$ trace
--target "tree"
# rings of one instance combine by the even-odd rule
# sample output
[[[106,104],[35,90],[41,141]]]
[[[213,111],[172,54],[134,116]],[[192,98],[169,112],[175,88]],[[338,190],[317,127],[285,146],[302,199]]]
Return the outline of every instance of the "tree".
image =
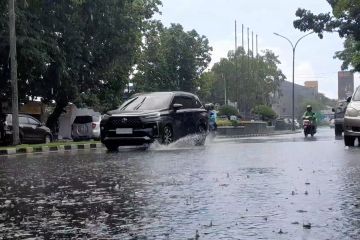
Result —
[[[17,30],[19,37],[18,42],[19,74],[20,98],[24,100],[33,97],[41,97],[44,102],[55,101],[56,105],[54,112],[49,117],[47,125],[53,128],[68,102],[74,102],[78,104],[95,103],[102,110],[110,109],[116,107],[122,99],[122,93],[136,59],[147,22],[157,10],[161,0],[110,0],[106,1],[98,0],[80,0],[48,1],[34,0],[32,1],[19,1],[17,6],[18,10],[18,21]],[[7,85],[9,72],[8,61],[8,43],[0,37],[0,74],[1,85]],[[5,8],[2,0],[0,4],[0,26],[4,26]],[[1,37],[7,31],[2,28],[0,32]],[[7,94],[4,87],[3,95]]]
[[[220,116],[223,115],[229,116],[234,115],[236,116],[240,114],[239,113],[238,109],[232,106],[228,105],[224,105],[219,108],[219,114]]]
[[[199,87],[198,88],[196,92],[200,99],[204,102],[212,102],[213,100],[212,92],[214,83],[215,81],[215,76],[213,72],[209,71],[204,73],[201,76],[195,80],[195,86]]]
[[[339,36],[346,39],[344,44],[345,50],[338,52],[334,55],[343,61],[342,69],[348,69],[351,65],[355,71],[360,71],[360,20],[359,16],[360,12],[360,2],[357,0],[327,0],[333,9],[332,13],[323,13],[316,15],[311,12],[311,11],[303,9],[299,9],[295,12],[298,19],[294,21],[294,27],[302,31],[306,31],[311,30],[317,33],[321,39],[325,32],[338,32]]]
[[[226,84],[227,99],[238,104],[238,108],[244,113],[250,113],[250,111],[254,106],[263,104],[268,105],[272,94],[278,91],[281,82],[285,80],[285,76],[277,66],[280,63],[277,56],[272,51],[266,51],[262,54],[252,58],[252,53],[246,53],[243,48],[239,47],[235,56],[234,51],[229,51],[227,58],[222,58],[219,63],[215,63],[211,71],[214,75],[213,91],[212,96],[216,102],[223,102],[225,92],[224,88]]]
[[[208,39],[204,36],[200,36],[195,30],[185,32],[183,28],[180,24],[172,24],[169,28],[165,27],[160,23],[155,20],[145,34],[145,41],[141,55],[141,60],[138,65],[134,80],[138,91],[154,91],[177,90],[192,92],[196,92],[198,87],[196,81],[201,75],[207,67],[211,59],[210,52],[212,49],[209,45]]]
[[[253,113],[260,116],[261,120],[266,121],[272,120],[276,118],[277,116],[277,115],[271,107],[264,105],[257,105],[259,106],[255,106],[252,111]]]

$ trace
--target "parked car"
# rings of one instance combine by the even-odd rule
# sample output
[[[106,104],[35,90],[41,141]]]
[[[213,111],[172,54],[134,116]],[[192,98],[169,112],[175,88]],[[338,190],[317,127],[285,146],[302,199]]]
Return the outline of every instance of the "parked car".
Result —
[[[92,116],[92,138],[96,140],[100,140],[100,124],[102,117],[101,115],[95,115],[97,116]]]
[[[278,120],[277,118],[274,124],[275,126],[275,130],[290,130],[292,129],[292,125],[289,120],[290,119],[285,118],[285,119],[283,118],[279,118]]]
[[[76,116],[76,117],[72,125],[72,132],[71,134],[74,141],[88,140],[92,139],[93,135],[93,127],[92,122],[93,124],[93,120],[92,116],[86,115],[82,116]]]
[[[35,143],[47,143],[51,142],[53,137],[50,129],[43,124],[35,118],[29,115],[25,114],[19,114],[19,137],[21,143],[26,143],[30,144]],[[6,120],[2,124],[2,130],[0,135],[0,139],[2,143],[8,144],[12,142],[12,114],[6,114],[1,118]]]
[[[352,97],[347,99],[348,104],[347,107],[344,118],[344,142],[346,146],[354,146],[355,139],[358,138],[360,142],[360,86],[358,86]]]
[[[101,140],[109,150],[116,150],[118,146],[135,145],[141,145],[151,143],[157,140],[161,143],[168,144],[180,138],[190,134],[201,133],[206,133],[208,126],[208,119],[207,112],[197,96],[190,93],[182,92],[156,92],[139,94],[132,97],[123,104],[116,110],[112,111],[105,115],[100,124],[101,132]],[[198,144],[203,144],[205,137],[198,142]]]
[[[344,121],[344,117],[345,113],[348,103],[346,100],[341,100],[337,102],[336,106],[332,110],[334,113],[334,123],[335,135],[337,136],[341,136],[344,130],[343,127]]]

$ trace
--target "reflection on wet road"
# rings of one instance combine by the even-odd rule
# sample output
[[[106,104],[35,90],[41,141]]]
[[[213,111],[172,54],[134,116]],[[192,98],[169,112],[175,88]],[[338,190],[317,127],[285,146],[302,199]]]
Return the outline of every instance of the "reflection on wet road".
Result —
[[[301,134],[241,139],[216,139],[201,147],[194,147],[184,144],[167,147],[151,147],[149,151],[133,150],[123,150],[117,153],[108,153],[104,151],[72,152],[43,155],[23,155],[0,158],[0,239],[56,239],[63,238],[120,239],[360,239],[360,147],[345,149],[342,140],[336,140],[329,129],[320,129],[315,139],[305,139]]]

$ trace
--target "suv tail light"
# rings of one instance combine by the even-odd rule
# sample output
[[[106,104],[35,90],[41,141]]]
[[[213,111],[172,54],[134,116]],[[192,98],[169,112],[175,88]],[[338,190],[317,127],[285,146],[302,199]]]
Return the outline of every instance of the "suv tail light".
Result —
[[[96,123],[92,123],[92,128],[95,129],[96,127]]]

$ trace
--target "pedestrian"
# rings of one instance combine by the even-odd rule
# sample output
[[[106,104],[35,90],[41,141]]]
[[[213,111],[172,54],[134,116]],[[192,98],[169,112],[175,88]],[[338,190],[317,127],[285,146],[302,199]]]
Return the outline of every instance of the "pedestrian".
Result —
[[[215,131],[217,130],[217,126],[216,122],[217,118],[217,114],[214,108],[214,106],[215,105],[211,104],[209,106],[209,130],[211,131]]]

